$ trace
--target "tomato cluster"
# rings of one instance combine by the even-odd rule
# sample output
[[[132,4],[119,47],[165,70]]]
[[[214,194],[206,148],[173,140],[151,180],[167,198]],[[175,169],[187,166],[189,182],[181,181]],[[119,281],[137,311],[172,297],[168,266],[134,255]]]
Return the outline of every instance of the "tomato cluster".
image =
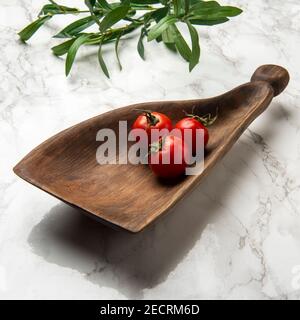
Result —
[[[168,134],[160,138],[149,146],[149,165],[154,174],[160,177],[167,178],[174,178],[183,174],[188,164],[188,160],[191,155],[196,153],[199,147],[203,148],[203,145],[197,145],[197,131],[202,128],[204,135],[204,147],[207,145],[209,137],[208,130],[206,126],[214,122],[217,117],[211,118],[210,114],[208,117],[202,117],[192,114],[186,114],[186,117],[177,122],[173,128],[171,119],[166,115],[162,113],[145,110],[141,110],[143,113],[139,115],[133,124],[132,129],[142,129],[146,131],[149,140],[154,137],[150,135],[155,131],[165,129],[170,131],[174,128],[179,130],[177,131],[181,133],[181,137],[173,134]],[[185,129],[190,129],[191,135],[191,143],[187,145],[185,137],[186,132]],[[181,162],[176,161],[176,152],[180,154]],[[163,161],[165,158],[169,159],[168,164]]]

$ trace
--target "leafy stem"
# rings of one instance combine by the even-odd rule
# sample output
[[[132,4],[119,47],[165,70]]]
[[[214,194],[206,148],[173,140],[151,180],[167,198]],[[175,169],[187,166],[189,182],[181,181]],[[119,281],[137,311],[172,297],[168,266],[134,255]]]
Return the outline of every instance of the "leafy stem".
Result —
[[[18,33],[22,41],[26,42],[34,35],[37,30],[56,15],[84,15],[70,24],[69,24],[53,37],[66,40],[52,48],[53,53],[58,56],[66,54],[66,76],[70,72],[78,49],[84,45],[98,45],[98,61],[103,72],[109,77],[109,73],[102,54],[102,46],[114,41],[117,60],[121,70],[121,65],[118,48],[120,40],[125,40],[127,34],[141,27],[137,48],[138,52],[142,59],[145,59],[143,39],[146,37],[148,41],[156,40],[175,52],[178,52],[181,57],[188,62],[190,71],[198,64],[200,56],[199,36],[195,26],[204,25],[210,26],[226,22],[232,17],[239,15],[243,10],[230,6],[221,6],[217,1],[189,0],[122,0],[108,3],[107,0],[84,0],[87,9],[79,9],[62,5],[53,0],[49,0],[41,9],[36,20],[31,23]],[[184,36],[178,27],[182,23],[187,25],[187,29],[190,35],[190,47]],[[98,30],[86,32],[95,25]]]

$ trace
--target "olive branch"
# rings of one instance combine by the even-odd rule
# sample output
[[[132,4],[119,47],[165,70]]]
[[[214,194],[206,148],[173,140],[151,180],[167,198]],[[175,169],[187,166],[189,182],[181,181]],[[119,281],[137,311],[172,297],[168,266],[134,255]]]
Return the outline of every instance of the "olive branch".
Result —
[[[122,69],[118,50],[120,41],[126,39],[126,35],[137,29],[141,29],[137,43],[137,50],[142,59],[145,59],[144,38],[150,41],[162,42],[168,49],[179,53],[182,58],[188,62],[190,71],[199,63],[200,53],[199,37],[195,25],[203,25],[210,26],[226,22],[232,17],[240,14],[243,10],[230,6],[221,6],[217,1],[185,0],[123,0],[111,3],[104,0],[85,0],[86,10],[82,10],[61,5],[54,1],[50,0],[48,4],[44,5],[39,13],[38,18],[18,33],[22,41],[27,42],[37,30],[56,15],[85,15],[68,25],[52,37],[65,40],[61,43],[51,48],[55,56],[67,55],[65,65],[66,77],[70,72],[78,50],[83,45],[97,45],[99,65],[106,76],[110,76],[102,54],[102,45],[114,42],[115,52],[120,69]],[[190,33],[191,45],[189,46],[177,26],[180,22],[186,24]],[[97,25],[97,32],[89,32],[85,30],[93,25]]]

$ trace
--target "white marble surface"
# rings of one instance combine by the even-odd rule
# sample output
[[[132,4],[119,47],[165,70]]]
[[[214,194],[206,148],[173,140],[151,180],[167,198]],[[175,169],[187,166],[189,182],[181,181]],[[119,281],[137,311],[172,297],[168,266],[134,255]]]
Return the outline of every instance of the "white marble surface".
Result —
[[[62,19],[54,19],[25,46],[19,42],[16,32],[33,18],[44,1],[0,0],[0,202],[0,295],[1,299],[18,298],[125,299],[129,298],[266,299],[300,299],[300,169],[300,99],[299,95],[300,75],[300,5],[298,0],[256,0],[250,1],[234,0],[220,1],[241,6],[245,10],[242,15],[223,25],[199,28],[202,48],[201,62],[190,75],[184,62],[155,43],[146,44],[147,61],[143,62],[135,52],[136,40],[121,43],[121,54],[124,70],[120,73],[113,55],[106,54],[111,73],[111,80],[106,79],[98,69],[94,51],[82,49],[69,79],[65,79],[63,59],[54,58],[49,49],[56,41],[50,39],[50,34],[62,27]],[[156,225],[135,236],[113,231],[96,223],[54,198],[24,182],[13,174],[11,167],[35,146],[53,134],[82,120],[120,106],[141,101],[206,97],[218,94],[248,80],[257,66],[267,63],[283,64],[290,71],[291,81],[286,91],[274,100],[268,110],[253,123],[226,157],[197,189]]]

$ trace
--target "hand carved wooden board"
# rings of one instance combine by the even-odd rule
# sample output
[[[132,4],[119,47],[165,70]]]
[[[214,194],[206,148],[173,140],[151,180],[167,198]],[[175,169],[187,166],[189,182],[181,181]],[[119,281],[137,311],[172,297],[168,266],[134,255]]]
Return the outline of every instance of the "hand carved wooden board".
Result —
[[[114,227],[119,227],[135,233],[140,231],[164,213],[174,205],[205,176],[226,153],[252,121],[264,111],[275,96],[282,92],[289,82],[289,74],[283,67],[272,65],[265,65],[258,68],[253,75],[250,82],[240,86],[222,95],[209,99],[143,103],[117,109],[87,120],[61,132],[47,140],[32,151],[14,167],[14,172],[23,179],[54,196],[69,204],[80,208],[100,221]],[[168,183],[158,180],[146,165],[118,164],[99,165],[96,159],[96,151],[99,146],[95,136],[100,128],[110,128],[118,132],[119,120],[127,120],[130,126],[138,114],[133,109],[144,109],[166,113],[175,122],[184,117],[183,109],[190,114],[193,108],[195,113],[202,115],[209,113],[214,114],[218,108],[218,118],[209,129],[210,137],[205,155],[204,170],[200,175],[187,176],[173,183]]]

